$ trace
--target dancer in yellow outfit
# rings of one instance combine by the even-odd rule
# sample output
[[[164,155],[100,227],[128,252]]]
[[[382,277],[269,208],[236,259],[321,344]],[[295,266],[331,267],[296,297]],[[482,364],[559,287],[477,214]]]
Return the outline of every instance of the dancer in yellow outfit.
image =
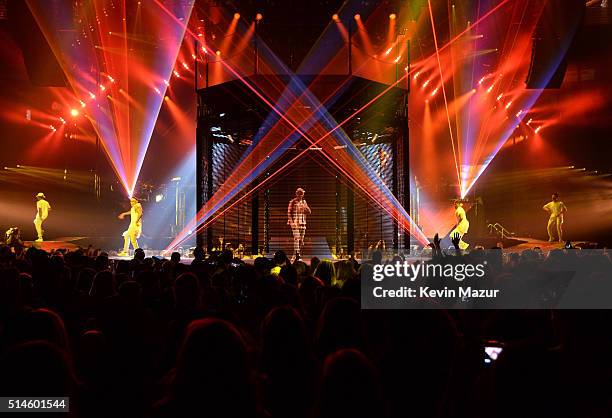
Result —
[[[469,246],[469,244],[463,241],[463,235],[467,233],[469,228],[469,222],[467,219],[466,213],[463,207],[463,203],[456,199],[455,204],[455,215],[457,219],[457,225],[450,234],[451,239],[458,233],[460,237],[459,246],[460,250],[466,250]]]
[[[47,219],[49,211],[51,208],[50,204],[47,202],[44,193],[41,192],[36,195],[37,201],[36,205],[37,211],[34,221],[37,237],[36,242],[43,242],[43,235],[44,231],[42,227],[43,222]]]
[[[552,201],[543,206],[543,210],[547,211],[550,215],[547,226],[547,229],[549,237],[549,242],[555,242],[554,236],[556,230],[557,237],[559,242],[564,242],[562,237],[563,233],[562,227],[564,220],[564,215],[567,211],[567,208],[563,202],[559,200],[559,193],[552,193]]]
[[[137,240],[140,236],[142,231],[142,219],[143,211],[141,205],[135,197],[130,198],[131,210],[118,215],[118,219],[124,219],[125,216],[130,215],[130,223],[128,229],[123,233],[124,241],[124,247],[122,251],[117,254],[120,256],[128,256],[129,245],[131,241],[134,250],[139,248]]]

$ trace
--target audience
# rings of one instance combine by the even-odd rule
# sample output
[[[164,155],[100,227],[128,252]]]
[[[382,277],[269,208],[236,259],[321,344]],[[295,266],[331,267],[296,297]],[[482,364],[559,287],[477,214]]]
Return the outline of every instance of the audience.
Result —
[[[396,262],[402,258],[386,259],[381,251],[372,252],[372,261],[312,259],[309,265],[299,259],[292,264],[281,250],[270,260],[259,256],[252,265],[235,258],[230,250],[207,256],[202,248],[195,249],[192,263],[184,263],[177,252],[168,260],[146,257],[144,251],[137,252],[133,260],[114,261],[94,249],[46,252],[33,248],[17,252],[3,245],[0,249],[0,396],[71,396],[69,417],[282,417],[311,418],[369,417],[556,416],[610,416],[609,355],[612,341],[605,325],[609,321],[607,311],[563,311],[562,316],[551,310],[486,311],[408,310],[362,310],[360,306],[361,274],[371,272],[373,263]],[[570,260],[585,266],[588,281],[603,282],[612,262],[607,254],[581,256],[571,250],[503,254],[501,250],[444,253],[438,246],[431,251],[436,262],[487,261],[487,268],[498,283],[520,282],[542,267],[563,266]],[[505,349],[494,364],[484,363],[484,345],[501,344]]]

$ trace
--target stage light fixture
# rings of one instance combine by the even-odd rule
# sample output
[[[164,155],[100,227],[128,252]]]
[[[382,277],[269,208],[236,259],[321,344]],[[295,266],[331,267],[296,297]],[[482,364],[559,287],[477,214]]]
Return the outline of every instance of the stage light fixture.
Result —
[[[180,78],[180,73],[179,75],[178,71],[174,70],[173,73],[176,78]]]
[[[333,14],[332,19],[334,20],[332,21],[339,22],[340,20],[340,19],[338,15],[339,14]]]
[[[80,113],[78,109],[74,108],[73,107],[70,111],[70,113],[72,117],[76,117],[79,116]]]
[[[396,15],[395,13],[391,13],[389,16],[390,21],[391,20],[395,20],[396,19]]]
[[[355,20],[359,21],[361,18],[360,14],[355,14],[354,17]]]
[[[240,15],[239,13],[235,13],[234,15],[234,19],[236,20],[240,19]]]
[[[219,50],[217,50],[216,53],[217,56],[220,56],[221,55],[221,51]]]
[[[170,100],[169,96],[166,95],[164,98],[165,101],[169,101]]]
[[[155,202],[158,203],[162,201],[164,197],[163,194],[157,194],[155,197]]]
[[[182,66],[187,70],[189,70],[189,67],[187,63],[186,62],[182,62]]]
[[[255,16],[255,20],[259,22],[262,18],[263,20],[263,15],[261,13],[257,13]]]

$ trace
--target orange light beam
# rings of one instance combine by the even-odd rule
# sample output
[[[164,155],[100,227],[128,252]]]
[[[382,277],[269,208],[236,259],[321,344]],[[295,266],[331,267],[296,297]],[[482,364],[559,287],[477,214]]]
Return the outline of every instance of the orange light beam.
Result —
[[[446,112],[448,125],[452,148],[454,160],[456,168],[456,172],[459,184],[460,190],[460,195],[462,195],[463,187],[462,181],[459,168],[457,153],[455,146],[455,141],[454,139],[450,116],[448,109],[448,105],[445,86],[440,57],[438,46],[432,7],[431,4],[431,0],[428,0],[429,12],[434,42],[434,48],[435,46],[437,60],[439,73]]]

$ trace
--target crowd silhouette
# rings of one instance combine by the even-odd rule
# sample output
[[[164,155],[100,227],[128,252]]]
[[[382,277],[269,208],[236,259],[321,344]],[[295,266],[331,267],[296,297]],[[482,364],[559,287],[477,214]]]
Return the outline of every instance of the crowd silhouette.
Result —
[[[373,417],[598,417],[611,416],[610,311],[494,310],[362,310],[360,306],[360,273],[385,259],[377,252],[369,262],[317,260],[290,262],[282,251],[270,259],[259,257],[251,265],[234,258],[230,250],[209,256],[199,247],[189,265],[176,253],[170,259],[148,258],[139,250],[131,261],[113,261],[100,251],[85,250],[44,252],[33,247],[18,253],[0,246],[0,396],[70,396],[70,417],[294,417],[298,418]],[[561,257],[563,253],[539,254],[528,252],[492,261],[490,268],[506,280]],[[484,346],[496,343],[504,346],[498,360],[484,363]],[[611,262],[606,253],[595,261],[608,269]]]

